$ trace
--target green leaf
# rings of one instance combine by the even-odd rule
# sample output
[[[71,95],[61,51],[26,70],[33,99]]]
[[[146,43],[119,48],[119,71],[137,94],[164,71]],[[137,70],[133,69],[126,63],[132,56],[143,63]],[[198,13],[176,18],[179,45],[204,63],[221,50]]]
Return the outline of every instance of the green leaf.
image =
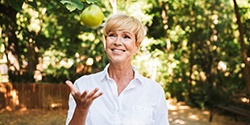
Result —
[[[61,0],[60,2],[63,4],[67,3],[71,3],[71,0]]]
[[[74,11],[77,7],[73,4],[67,4],[66,7],[70,12]]]
[[[98,0],[87,0],[85,1],[89,4],[96,2]]]
[[[60,1],[62,4],[66,4],[66,8],[71,12],[75,10],[75,9],[82,10],[84,6],[82,2],[79,0],[62,0]]]

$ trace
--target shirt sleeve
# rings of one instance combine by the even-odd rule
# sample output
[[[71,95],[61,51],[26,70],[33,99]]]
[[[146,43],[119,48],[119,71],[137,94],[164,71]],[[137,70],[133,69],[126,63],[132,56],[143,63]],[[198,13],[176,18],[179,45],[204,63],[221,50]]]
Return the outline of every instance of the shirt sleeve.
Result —
[[[68,112],[66,120],[66,125],[68,125],[73,116],[75,110],[76,104],[76,103],[73,96],[72,96],[70,92],[69,97],[68,104],[69,108],[68,106]],[[78,85],[78,82],[81,80],[79,79],[77,80],[76,80],[74,84],[74,88],[79,91],[80,91],[80,89]]]
[[[66,120],[66,125],[68,125],[70,121],[71,120],[74,113],[74,112],[76,105],[75,101],[72,95],[70,93],[69,98],[68,104],[69,106],[67,117]]]
[[[69,108],[68,106],[68,112],[66,120],[66,125],[68,125],[73,116],[75,110],[76,104],[76,103],[73,96],[70,94],[69,95],[69,99],[68,104]],[[87,90],[86,86],[87,84],[84,84],[84,87],[82,83],[85,83],[82,81],[86,81],[88,83],[88,78],[87,80],[85,76],[83,77],[82,77],[78,79],[74,82],[74,88],[82,93],[83,90]]]
[[[155,125],[169,125],[168,114],[168,105],[166,100],[165,97],[164,91],[162,90],[159,97],[157,105],[155,112],[154,118],[155,120]]]

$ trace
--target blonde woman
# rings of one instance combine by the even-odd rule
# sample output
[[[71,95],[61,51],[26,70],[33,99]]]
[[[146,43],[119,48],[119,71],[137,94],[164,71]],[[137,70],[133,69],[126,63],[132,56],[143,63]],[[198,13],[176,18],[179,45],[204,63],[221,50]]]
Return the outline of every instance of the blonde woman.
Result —
[[[74,84],[69,81],[65,81],[71,90],[69,101],[69,106],[68,115],[66,121],[66,125],[169,125],[168,118],[168,109],[163,88],[158,83],[147,78],[141,75],[131,64],[132,58],[137,52],[145,35],[145,30],[143,25],[137,18],[123,14],[117,14],[111,16],[106,22],[104,27],[105,47],[106,53],[109,58],[109,62],[103,71],[89,75],[85,75],[76,80]]]

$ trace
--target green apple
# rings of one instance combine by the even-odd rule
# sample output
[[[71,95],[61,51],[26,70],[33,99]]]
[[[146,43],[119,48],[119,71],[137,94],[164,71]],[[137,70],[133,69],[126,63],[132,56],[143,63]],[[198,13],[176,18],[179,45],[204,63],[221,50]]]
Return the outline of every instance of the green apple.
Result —
[[[100,6],[98,6],[94,4],[93,4],[89,6],[84,9],[80,16],[81,18],[81,22],[85,25],[92,28],[96,28],[96,27],[100,26],[104,18],[104,15],[102,11],[99,7]]]

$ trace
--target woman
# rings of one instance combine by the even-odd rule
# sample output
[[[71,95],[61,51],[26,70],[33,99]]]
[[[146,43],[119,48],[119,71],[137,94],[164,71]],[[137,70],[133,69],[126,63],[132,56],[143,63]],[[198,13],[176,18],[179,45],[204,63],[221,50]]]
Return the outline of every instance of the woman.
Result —
[[[110,17],[107,21],[104,27],[105,47],[106,52],[110,60],[110,62],[103,71],[94,74],[82,76],[82,77],[76,80],[74,85],[69,81],[65,81],[71,90],[69,101],[69,109],[66,124],[73,125],[169,125],[168,118],[168,110],[164,92],[161,86],[157,83],[139,74],[139,72],[131,65],[132,58],[137,52],[145,35],[144,27],[140,21],[133,17],[123,14],[117,14]]]

